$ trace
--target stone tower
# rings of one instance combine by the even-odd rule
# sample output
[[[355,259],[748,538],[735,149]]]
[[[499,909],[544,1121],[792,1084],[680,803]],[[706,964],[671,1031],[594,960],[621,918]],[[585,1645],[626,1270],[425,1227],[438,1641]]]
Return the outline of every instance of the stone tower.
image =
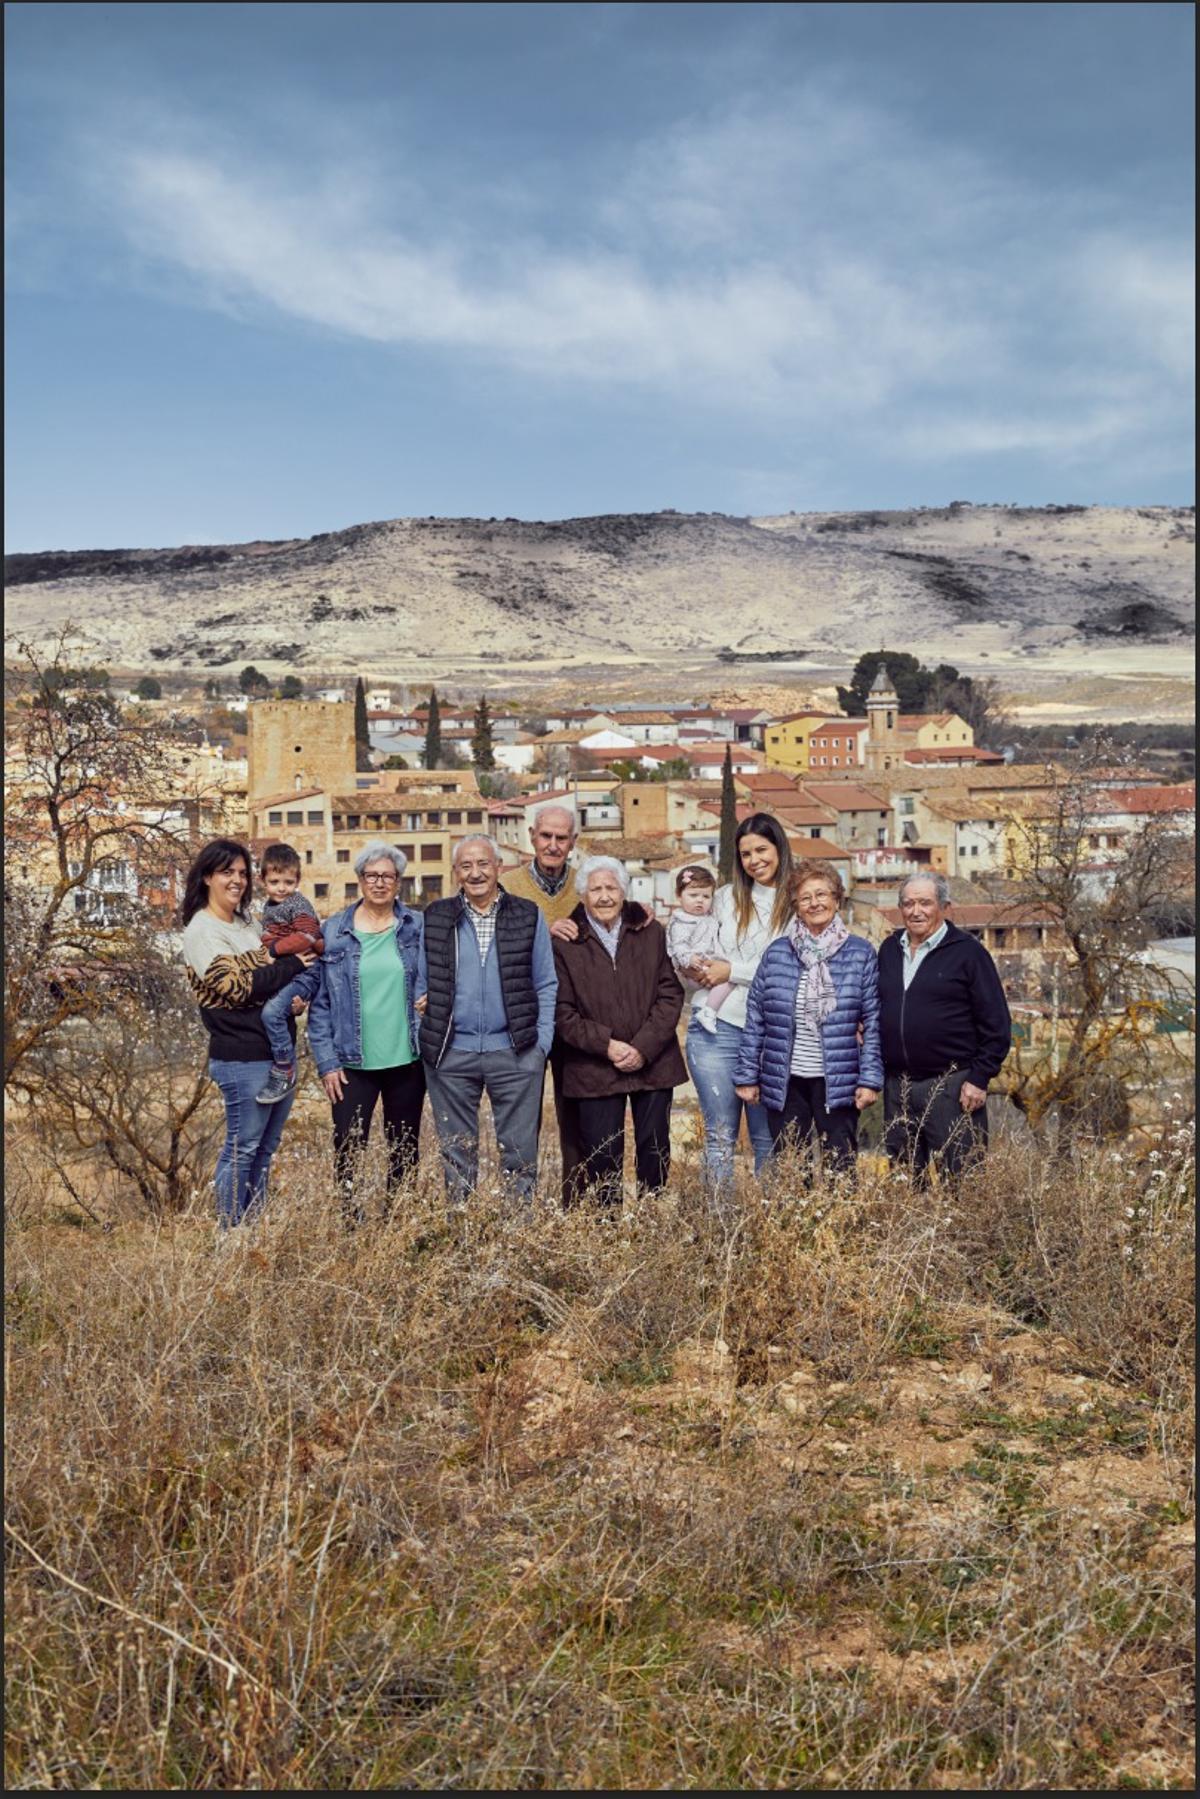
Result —
[[[885,664],[881,659],[867,697],[868,735],[865,751],[866,766],[869,771],[878,773],[898,765],[901,759],[898,728],[899,714],[899,700]]]
[[[355,790],[356,753],[353,705],[345,703],[310,701],[256,701],[247,708],[248,762],[248,804],[251,808],[263,798],[306,789],[319,789],[336,793]]]

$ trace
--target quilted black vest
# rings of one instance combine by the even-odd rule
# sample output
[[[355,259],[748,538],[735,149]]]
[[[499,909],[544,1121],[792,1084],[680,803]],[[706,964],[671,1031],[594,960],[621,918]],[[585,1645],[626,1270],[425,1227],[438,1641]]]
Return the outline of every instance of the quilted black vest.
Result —
[[[538,999],[532,976],[532,950],[540,909],[532,902],[507,893],[502,889],[496,918],[495,951],[498,957],[500,984],[507,1025],[515,1049],[519,1054],[537,1043]],[[433,901],[424,911],[424,938],[427,967],[428,1002],[419,1033],[421,1056],[436,1067],[451,1042],[457,971],[457,928],[466,906],[461,896]]]

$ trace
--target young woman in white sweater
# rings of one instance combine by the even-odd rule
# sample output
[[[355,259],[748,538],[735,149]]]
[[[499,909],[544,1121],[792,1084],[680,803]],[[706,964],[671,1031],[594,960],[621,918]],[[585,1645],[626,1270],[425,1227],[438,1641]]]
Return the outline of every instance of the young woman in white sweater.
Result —
[[[686,971],[700,986],[687,1032],[686,1055],[705,1125],[705,1169],[711,1189],[718,1194],[728,1192],[733,1180],[733,1153],[744,1109],[757,1173],[772,1154],[772,1139],[764,1107],[744,1103],[736,1093],[734,1075],[746,1013],[746,995],[766,947],[786,930],[793,913],[790,895],[792,858],[787,836],[780,822],[768,813],[753,813],[739,825],[735,837],[735,863],[732,883],[717,890],[713,907],[722,955]],[[704,1030],[694,1016],[708,989],[728,981],[734,988],[717,1015],[715,1033]]]

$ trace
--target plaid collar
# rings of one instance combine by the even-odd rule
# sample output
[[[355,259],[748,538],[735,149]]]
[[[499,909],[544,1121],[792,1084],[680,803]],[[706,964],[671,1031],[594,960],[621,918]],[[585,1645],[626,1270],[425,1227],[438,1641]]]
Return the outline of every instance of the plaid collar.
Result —
[[[479,911],[463,893],[464,910],[474,929],[479,950],[481,964],[485,962],[495,936],[496,918],[503,895],[499,890],[490,908],[485,912]]]

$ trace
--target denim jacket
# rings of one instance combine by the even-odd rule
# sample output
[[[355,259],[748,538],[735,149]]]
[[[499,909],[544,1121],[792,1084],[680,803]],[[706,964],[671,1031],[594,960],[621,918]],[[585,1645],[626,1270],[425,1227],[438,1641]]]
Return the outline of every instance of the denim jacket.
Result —
[[[360,1060],[362,1052],[359,977],[361,944],[353,929],[353,918],[359,902],[355,901],[324,924],[325,953],[314,970],[320,977],[308,1018],[308,1038],[320,1077]],[[394,903],[396,945],[404,970],[410,1041],[415,1055],[418,1041],[415,1002],[425,993],[424,918],[397,899]]]

